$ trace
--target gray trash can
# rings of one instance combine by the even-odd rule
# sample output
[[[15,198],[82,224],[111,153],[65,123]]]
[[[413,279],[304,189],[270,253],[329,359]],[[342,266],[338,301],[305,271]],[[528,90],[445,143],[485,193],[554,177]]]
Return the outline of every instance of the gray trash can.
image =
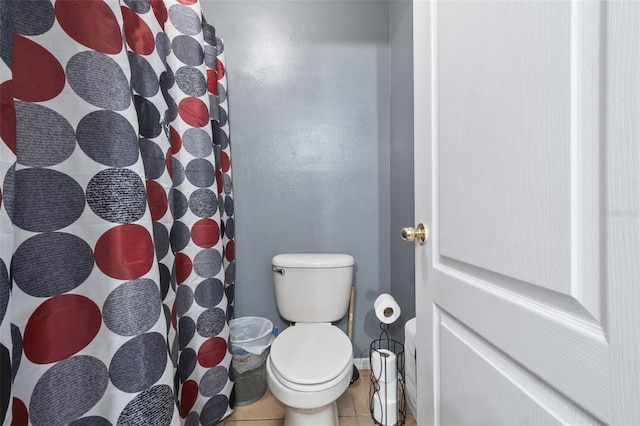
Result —
[[[250,404],[260,399],[266,391],[267,386],[265,361],[268,355],[270,346],[274,338],[272,322],[266,318],[256,317],[243,317],[230,320],[230,336],[232,356],[232,365],[235,381],[236,405],[241,406]]]

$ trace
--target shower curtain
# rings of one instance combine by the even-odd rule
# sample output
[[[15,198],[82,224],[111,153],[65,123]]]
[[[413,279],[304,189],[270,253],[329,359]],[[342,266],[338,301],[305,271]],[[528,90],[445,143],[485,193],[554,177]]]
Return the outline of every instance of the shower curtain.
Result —
[[[223,44],[201,15],[199,0],[0,0],[0,105],[0,423],[4,425],[212,425],[229,414],[234,406],[228,321],[233,316],[234,261],[234,229]]]

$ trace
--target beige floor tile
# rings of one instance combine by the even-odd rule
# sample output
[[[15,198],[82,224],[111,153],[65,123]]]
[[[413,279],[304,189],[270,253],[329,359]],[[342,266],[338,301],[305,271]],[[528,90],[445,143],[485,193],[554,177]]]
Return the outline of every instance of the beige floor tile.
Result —
[[[348,388],[346,392],[339,398],[337,402],[338,408],[338,412],[339,416],[351,417],[355,416],[355,409],[353,397],[353,392],[358,388],[356,387],[352,388]]]
[[[273,419],[271,420],[227,420],[224,426],[284,426],[284,419]]]
[[[376,425],[374,421],[370,415],[365,415],[367,416],[359,416],[357,417],[358,421],[358,426],[376,426]]]
[[[363,375],[361,371],[360,384],[354,388],[352,393],[356,415],[370,415],[369,401],[370,385],[370,377],[368,371]]]
[[[354,416],[349,416],[351,417],[340,417],[339,420],[339,426],[359,426],[358,418]]]
[[[248,405],[236,407],[235,411],[227,420],[258,420],[283,419],[285,410],[284,406],[272,395],[268,389],[265,394],[260,400]],[[265,423],[265,426],[270,425],[269,423]],[[252,424],[256,426],[256,422]]]

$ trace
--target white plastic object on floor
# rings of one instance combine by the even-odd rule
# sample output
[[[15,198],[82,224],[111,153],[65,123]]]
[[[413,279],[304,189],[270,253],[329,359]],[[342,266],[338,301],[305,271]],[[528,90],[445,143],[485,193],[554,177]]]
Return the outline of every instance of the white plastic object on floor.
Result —
[[[406,322],[405,327],[405,381],[406,387],[405,392],[406,398],[406,402],[414,416],[414,418],[417,418],[417,384],[416,361],[416,318],[414,317]]]

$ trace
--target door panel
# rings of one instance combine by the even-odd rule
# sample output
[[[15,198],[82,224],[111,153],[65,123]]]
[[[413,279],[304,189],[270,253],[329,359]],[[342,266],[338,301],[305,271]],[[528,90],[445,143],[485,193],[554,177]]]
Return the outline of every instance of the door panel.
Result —
[[[439,255],[562,293],[570,292],[570,164],[570,146],[564,142],[569,139],[571,130],[570,40],[571,10],[565,2],[441,2],[436,8],[436,49],[433,66],[437,73],[437,103],[433,112],[437,115],[436,162],[438,167],[437,188],[445,197],[438,198]]]
[[[640,392],[621,394],[619,388],[625,379],[610,376],[619,370],[620,355],[627,366],[639,359],[629,351],[638,344],[612,345],[626,330],[637,336],[637,309],[621,315],[618,308],[640,307],[636,301],[612,299],[608,269],[613,259],[639,253],[633,235],[626,241],[611,241],[610,187],[622,185],[627,196],[638,192],[619,175],[611,176],[610,130],[611,108],[610,88],[615,86],[608,66],[626,46],[612,46],[610,40],[624,32],[611,21],[625,5],[576,1],[507,1],[414,1],[415,179],[416,219],[427,224],[431,235],[428,245],[416,249],[416,289],[418,325],[418,390],[420,424],[572,424],[615,423],[619,416],[613,398],[638,398]],[[638,277],[627,276],[622,288],[632,288]],[[639,15],[624,24],[637,23]]]
[[[439,311],[436,316],[440,325],[437,335],[437,339],[442,350],[453,356],[441,359],[441,400],[446,401],[465,401],[464,410],[455,404],[442,404],[442,424],[457,425],[509,425],[598,424],[593,418],[584,414],[582,410],[560,393],[551,388],[547,384],[509,360],[493,346],[489,345],[483,339],[445,312]],[[468,382],[485,383],[494,391],[487,393],[485,388],[465,386]],[[498,407],[495,411],[486,410],[486,407]]]

